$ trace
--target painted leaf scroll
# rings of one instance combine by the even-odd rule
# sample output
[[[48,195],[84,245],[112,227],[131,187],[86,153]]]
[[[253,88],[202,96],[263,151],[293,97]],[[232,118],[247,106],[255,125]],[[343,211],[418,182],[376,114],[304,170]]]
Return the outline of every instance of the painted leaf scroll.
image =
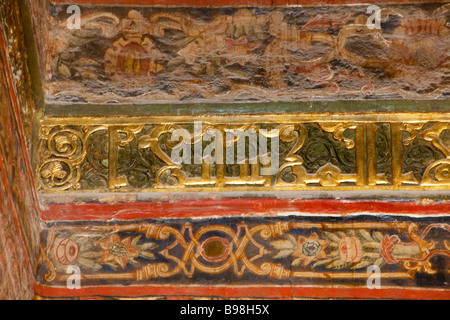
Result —
[[[63,6],[54,5],[48,18],[51,27],[48,37],[50,42],[48,54],[42,58],[47,61],[45,88],[47,101],[55,103],[81,102],[102,103],[143,103],[201,101],[215,102],[260,101],[287,101],[303,99],[352,99],[359,98],[396,99],[403,98],[416,99],[445,98],[449,91],[449,46],[448,5],[382,5],[380,29],[368,26],[367,6],[300,7],[278,8],[196,8],[170,9],[146,7],[137,10],[120,7],[108,7],[109,11],[100,11],[82,7],[81,30],[68,30]]]

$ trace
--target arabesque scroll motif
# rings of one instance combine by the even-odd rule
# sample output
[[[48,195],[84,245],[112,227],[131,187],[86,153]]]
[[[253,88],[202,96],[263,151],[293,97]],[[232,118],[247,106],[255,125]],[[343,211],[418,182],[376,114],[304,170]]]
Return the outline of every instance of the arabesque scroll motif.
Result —
[[[55,128],[41,127],[40,131],[41,137],[40,151],[43,161],[37,170],[38,180],[38,188],[42,188],[48,190],[55,190],[80,189],[81,165],[86,159],[88,146],[87,141],[90,135],[100,130],[104,130],[104,127],[90,128],[86,126],[74,129],[63,126],[59,126]]]
[[[85,281],[94,282],[103,279],[142,282],[152,282],[158,279],[182,279],[191,283],[197,273],[215,275],[231,273],[234,277],[245,278],[249,276],[266,277],[278,280],[287,279],[307,279],[333,281],[337,279],[367,279],[370,275],[365,269],[372,264],[382,268],[382,279],[413,279],[416,273],[436,274],[437,269],[432,263],[434,256],[450,256],[447,239],[450,226],[445,223],[422,224],[403,222],[362,222],[342,223],[293,221],[275,221],[263,224],[237,223],[236,228],[221,224],[210,224],[196,226],[188,222],[176,227],[164,224],[151,223],[111,226],[96,226],[84,231],[68,226],[52,227],[47,234],[47,245],[42,254],[42,262],[47,266],[45,279],[48,283],[63,281],[68,277],[62,271],[69,264],[81,265]],[[444,237],[433,239],[430,235],[430,230],[438,230]]]
[[[342,120],[327,122],[328,115],[289,115],[273,121],[270,116],[251,116],[240,124],[231,116],[225,116],[216,121],[190,123],[175,116],[171,117],[173,123],[153,119],[147,122],[145,118],[128,119],[127,124],[111,123],[105,119],[86,120],[86,124],[80,124],[78,118],[66,119],[67,125],[56,124],[51,118],[43,122],[37,171],[38,187],[48,192],[79,190],[155,191],[218,190],[317,190],[329,188],[336,190],[381,189],[448,188],[450,174],[448,141],[449,123],[444,121],[443,115],[404,114],[405,122],[391,121],[388,115],[370,114],[359,116],[341,116]],[[418,121],[407,122],[415,117]]]

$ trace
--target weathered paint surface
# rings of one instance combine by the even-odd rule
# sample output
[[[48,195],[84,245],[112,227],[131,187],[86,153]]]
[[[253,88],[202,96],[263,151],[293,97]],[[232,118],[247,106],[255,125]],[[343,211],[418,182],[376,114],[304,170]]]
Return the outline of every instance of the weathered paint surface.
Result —
[[[76,299],[133,298],[152,299],[257,298],[328,298],[449,299],[450,251],[449,188],[450,180],[449,63],[449,6],[444,2],[375,2],[381,9],[381,28],[368,28],[367,4],[336,0],[311,3],[307,0],[251,1],[123,0],[69,1],[81,5],[81,30],[67,29],[67,0],[29,0],[25,7],[33,22],[32,37],[38,54],[27,67],[24,32],[30,25],[21,25],[18,1],[10,0],[1,4],[0,152],[0,299],[59,298]],[[282,170],[269,179],[259,177],[256,165],[240,164],[226,167],[199,165],[179,166],[167,157],[174,145],[167,139],[173,124],[192,132],[194,120],[202,119],[210,129],[223,130],[251,126],[258,130],[276,126],[282,128]],[[381,289],[369,289],[370,267],[380,268]],[[79,270],[80,287],[76,291],[68,287],[69,270]],[[44,100],[31,99],[31,84],[38,86],[41,78]],[[349,199],[338,199],[335,192],[353,192]],[[230,184],[233,194],[224,192]],[[265,193],[254,196],[260,187]]]
[[[148,295],[156,295],[152,288],[164,285],[182,290],[194,286],[199,287],[199,291],[192,290],[193,295],[203,295],[201,287],[216,286],[224,282],[231,288],[237,289],[240,295],[263,297],[269,293],[264,291],[271,287],[294,288],[311,287],[319,290],[327,287],[360,289],[362,298],[369,279],[373,274],[368,267],[379,268],[380,288],[434,290],[437,297],[450,297],[448,291],[443,290],[448,280],[450,249],[449,237],[450,227],[447,217],[417,219],[408,217],[389,216],[377,217],[361,215],[343,218],[331,217],[325,214],[319,217],[298,215],[281,218],[267,217],[242,217],[214,219],[176,219],[136,220],[129,222],[90,222],[49,225],[42,234],[46,262],[39,271],[38,280],[43,290],[54,294],[69,281],[68,266],[79,266],[80,289],[98,287],[98,291],[93,290],[91,295],[102,291],[101,287],[118,285],[139,286],[136,292],[143,291]],[[253,291],[241,286],[252,286]],[[328,296],[333,297],[334,290]]]
[[[18,133],[18,125],[14,113],[5,72],[6,66],[3,56],[0,56],[0,64],[2,68],[0,75],[0,137],[3,142],[0,146],[0,277],[0,299],[28,299],[33,297],[34,291],[33,287],[34,279],[31,263],[36,266],[39,249],[39,227],[33,200],[32,187],[29,180],[29,176],[23,156],[25,151],[22,147],[20,137]],[[33,209],[35,214],[33,218]]]
[[[428,4],[380,4],[379,28],[375,26],[367,5],[349,6],[261,7],[256,6],[220,8],[220,1],[217,7],[164,7],[102,6],[80,5],[81,15],[80,29],[73,29],[69,23],[73,17],[66,10],[67,6],[54,3],[39,19],[40,23],[48,26],[46,45],[40,53],[46,101],[52,103],[136,103],[236,102],[357,99],[445,99],[449,91],[447,78],[449,71],[449,28],[447,22],[448,5],[440,3]]]
[[[0,280],[0,299],[31,299],[34,294],[35,275],[37,270],[40,251],[40,223],[30,159],[32,135],[32,125],[33,117],[36,111],[31,96],[23,29],[20,23],[20,18],[18,2],[14,1],[3,1],[0,6],[0,154]]]

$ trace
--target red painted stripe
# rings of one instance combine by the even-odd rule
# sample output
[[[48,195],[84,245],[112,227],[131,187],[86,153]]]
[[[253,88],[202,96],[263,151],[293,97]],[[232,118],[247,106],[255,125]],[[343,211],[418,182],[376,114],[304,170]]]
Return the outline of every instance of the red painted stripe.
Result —
[[[135,287],[131,286],[121,287],[90,287],[73,290],[66,288],[59,288],[43,286],[39,284],[35,286],[35,292],[44,297],[74,297],[107,296],[137,297],[142,296],[170,296],[174,297],[199,296],[215,296],[239,298],[245,297],[262,298],[282,298],[286,299],[293,298],[365,298],[404,299],[439,300],[450,300],[450,291],[434,289],[390,288],[373,289],[363,288],[327,287],[312,287],[290,286],[283,287],[275,286],[230,286],[226,287],[204,286],[186,286],[182,287],[162,286],[143,286]]]
[[[150,218],[177,218],[219,216],[236,216],[245,215],[260,216],[275,215],[281,212],[290,212],[312,214],[334,214],[345,215],[357,213],[401,214],[424,215],[446,215],[450,213],[450,204],[441,203],[437,204],[423,204],[416,202],[358,201],[324,200],[301,200],[279,199],[233,199],[227,198],[219,200],[194,200],[174,202],[145,202],[109,204],[103,203],[57,204],[50,204],[41,210],[41,218],[46,221],[107,220],[111,219],[128,220]]]
[[[420,1],[414,0],[343,0],[263,0],[51,0],[52,3],[59,4],[89,4],[112,5],[140,5],[175,6],[210,7],[233,6],[275,6],[298,5],[308,5],[317,6],[329,4],[329,5],[342,4],[383,3],[416,3]],[[444,0],[427,0],[419,2],[432,2],[436,3],[443,2],[447,2]]]

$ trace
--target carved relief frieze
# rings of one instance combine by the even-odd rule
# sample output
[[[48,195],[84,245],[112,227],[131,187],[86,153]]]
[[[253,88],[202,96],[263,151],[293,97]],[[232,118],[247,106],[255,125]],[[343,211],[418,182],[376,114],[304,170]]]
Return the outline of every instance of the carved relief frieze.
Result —
[[[445,114],[418,114],[411,113],[391,115],[374,113],[362,115],[338,115],[331,117],[326,114],[302,115],[265,115],[241,116],[242,122],[235,116],[210,116],[207,121],[190,121],[180,116],[127,118],[125,123],[116,122],[112,123],[106,118],[84,118],[46,119],[42,121],[40,131],[40,144],[37,162],[38,189],[44,192],[103,190],[108,191],[136,191],[140,192],[206,190],[309,190],[332,189],[340,190],[401,189],[448,189],[450,173],[449,162],[449,124]]]

